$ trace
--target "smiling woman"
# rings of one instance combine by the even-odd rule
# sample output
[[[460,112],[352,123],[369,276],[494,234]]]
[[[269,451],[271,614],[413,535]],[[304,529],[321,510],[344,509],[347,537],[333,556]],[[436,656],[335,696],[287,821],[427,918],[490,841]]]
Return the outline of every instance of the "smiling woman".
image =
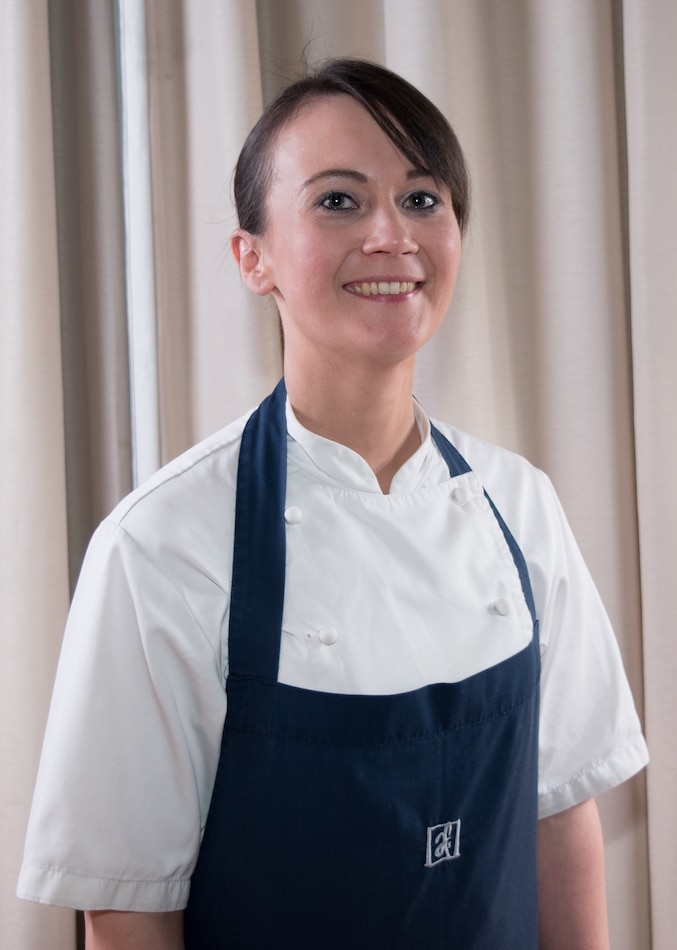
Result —
[[[285,90],[249,136],[238,165],[235,188],[240,224],[232,237],[232,252],[248,288],[277,302],[285,336],[284,378],[260,407],[173,462],[119,505],[98,530],[88,553],[69,618],[22,873],[23,897],[86,908],[91,947],[235,948],[465,948],[604,950],[607,946],[602,848],[594,796],[628,778],[646,763],[646,749],[609,622],[548,479],[523,459],[428,418],[411,394],[416,354],[440,326],[454,288],[468,209],[467,176],[457,139],[437,109],[400,77],[369,63],[340,59]],[[62,772],[63,761],[87,763],[92,782]]]
[[[279,308],[285,339],[285,378],[290,400],[300,420],[324,436],[355,447],[378,473],[391,446],[404,437],[403,426],[414,427],[411,399],[400,396],[411,389],[415,354],[440,326],[453,291],[460,257],[460,233],[448,184],[436,181],[423,166],[414,167],[360,104],[345,94],[313,98],[277,133],[265,208],[266,231],[257,235],[240,228],[233,237],[233,251],[247,285],[257,294],[272,294]],[[348,411],[340,420],[337,403]],[[347,422],[356,426],[354,436],[346,429]],[[365,412],[380,416],[371,423]],[[325,408],[320,404],[321,394],[326,396]]]

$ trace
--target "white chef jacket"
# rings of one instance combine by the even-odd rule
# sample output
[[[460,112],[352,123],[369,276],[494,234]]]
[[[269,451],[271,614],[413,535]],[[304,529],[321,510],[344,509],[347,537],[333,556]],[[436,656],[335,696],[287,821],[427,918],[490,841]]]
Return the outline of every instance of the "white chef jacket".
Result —
[[[395,475],[389,495],[383,495],[373,472],[357,453],[303,429],[287,404],[288,451],[286,580],[279,681],[302,688],[341,693],[397,693],[438,682],[456,682],[515,654],[531,640],[531,619],[516,581],[505,585],[489,568],[496,551],[468,550],[460,510],[485,505],[485,487],[523,551],[530,575],[540,629],[542,663],[539,744],[539,813],[542,818],[596,795],[628,778],[647,762],[647,751],[610,623],[547,477],[520,457],[436,422],[474,471],[453,478],[432,440],[427,416],[415,406],[423,444]],[[244,417],[179,457],[120,503],[94,534],[86,557],[67,623],[18,887],[19,897],[86,909],[164,911],[184,908],[210,801],[226,711],[227,638],[236,473]],[[479,589],[479,609],[467,609],[463,592]],[[507,546],[495,521],[496,545]]]

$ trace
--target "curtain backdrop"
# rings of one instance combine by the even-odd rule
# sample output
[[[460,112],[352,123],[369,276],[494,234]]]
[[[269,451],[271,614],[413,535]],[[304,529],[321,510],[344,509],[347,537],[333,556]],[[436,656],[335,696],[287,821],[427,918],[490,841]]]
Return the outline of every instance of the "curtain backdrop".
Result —
[[[160,453],[165,461],[260,400],[281,374],[281,346],[276,314],[270,304],[245,294],[227,248],[234,219],[230,196],[232,166],[249,127],[285,80],[326,55],[358,55],[382,62],[419,86],[447,114],[464,146],[473,175],[474,207],[459,283],[445,326],[420,356],[416,392],[430,413],[524,454],[551,475],[614,623],[638,707],[644,715],[652,759],[648,772],[602,797],[613,950],[671,950],[677,930],[677,811],[675,742],[677,650],[670,591],[677,562],[677,503],[668,474],[675,468],[677,316],[677,193],[673,170],[677,141],[677,4],[665,0],[145,0],[145,75],[148,97]],[[111,0],[4,0],[0,7],[1,128],[0,363],[2,667],[0,673],[0,747],[2,754],[0,822],[0,945],[17,950],[75,950],[74,913],[31,905],[13,897],[25,827],[69,594],[92,528],[132,485],[132,434],[126,282],[125,195],[121,156],[123,112],[119,98],[116,3]]]

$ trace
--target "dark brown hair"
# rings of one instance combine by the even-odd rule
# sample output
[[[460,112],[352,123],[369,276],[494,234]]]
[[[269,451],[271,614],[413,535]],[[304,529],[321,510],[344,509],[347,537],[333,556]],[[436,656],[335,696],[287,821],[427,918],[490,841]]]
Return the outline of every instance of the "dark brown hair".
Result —
[[[388,69],[366,61],[345,58],[331,60],[299,80],[287,86],[267,108],[246,139],[236,166],[234,178],[234,196],[240,226],[252,234],[262,234],[265,229],[265,202],[271,180],[275,140],[278,133],[309,101],[340,94],[349,95],[365,108],[398,149],[415,167],[450,189],[454,212],[462,235],[467,227],[470,201],[469,176],[461,147],[450,125],[436,106],[411,84]]]

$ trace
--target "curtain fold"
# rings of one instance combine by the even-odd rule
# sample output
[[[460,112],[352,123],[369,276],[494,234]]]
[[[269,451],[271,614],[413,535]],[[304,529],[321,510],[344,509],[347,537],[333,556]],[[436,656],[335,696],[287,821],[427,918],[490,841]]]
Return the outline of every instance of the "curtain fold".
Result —
[[[277,319],[270,303],[254,300],[246,293],[230,260],[229,238],[236,223],[230,196],[232,171],[245,135],[260,113],[262,102],[257,16],[254,0],[231,4],[208,0],[198,4],[167,4],[159,0],[148,0],[151,117],[156,231],[156,279],[160,365],[162,453],[165,461],[251,407],[264,396],[281,374],[281,348]]]
[[[677,192],[669,172],[677,141],[677,10],[671,0],[532,0],[417,0],[171,0],[145,0],[161,455],[164,462],[250,407],[270,390],[282,371],[279,325],[273,305],[247,294],[230,259],[229,236],[236,223],[230,197],[233,166],[244,138],[264,105],[303,64],[334,55],[356,55],[382,62],[420,87],[449,117],[465,149],[473,175],[474,209],[457,290],[446,323],[418,360],[416,392],[430,413],[526,455],[551,475],[611,616],[638,706],[645,709],[652,763],[647,774],[605,795],[600,803],[605,831],[613,950],[669,950],[675,938],[677,863],[671,843],[676,819],[673,679],[677,658],[667,597],[677,557],[677,508],[667,475],[674,461],[677,274],[670,257],[677,240]],[[131,485],[132,430],[130,412],[121,149],[114,0],[10,0],[0,7],[3,148],[0,152],[0,193],[2,197],[0,420],[2,447],[2,642],[6,659],[0,677],[3,780],[0,807],[0,944],[23,950],[75,948],[74,914],[26,904],[13,897],[28,809],[69,593],[92,529]]]
[[[0,667],[0,749],[2,753],[2,797],[0,817],[0,945],[31,950],[40,947],[68,950],[74,945],[75,917],[72,911],[51,908],[40,912],[13,896],[59,645],[58,630],[62,627],[68,604],[67,529],[59,300],[49,64],[49,37],[46,5],[18,0],[0,7],[0,118],[4,139],[0,155],[0,279],[2,342],[0,349],[0,443],[2,447],[2,491],[0,495],[0,535],[2,546],[0,581],[2,663]]]
[[[674,841],[677,830],[677,748],[672,727],[676,717],[674,681],[677,670],[677,646],[672,599],[677,552],[677,500],[669,478],[677,464],[677,405],[674,364],[677,353],[677,273],[673,260],[677,237],[677,190],[672,173],[677,146],[677,64],[674,53],[677,36],[677,8],[671,3],[646,5],[639,0],[623,0],[627,118],[630,286],[637,475],[641,573],[643,636],[647,737],[653,757],[648,776],[650,867],[654,948],[666,948],[674,944],[677,920],[674,896],[677,889],[677,853],[666,843]]]
[[[54,176],[56,189],[58,277],[64,389],[64,439],[66,458],[70,579],[74,586],[89,537],[98,523],[131,487],[130,387],[126,315],[125,254],[115,18],[113,5],[91,0],[50,0],[49,13]]]

